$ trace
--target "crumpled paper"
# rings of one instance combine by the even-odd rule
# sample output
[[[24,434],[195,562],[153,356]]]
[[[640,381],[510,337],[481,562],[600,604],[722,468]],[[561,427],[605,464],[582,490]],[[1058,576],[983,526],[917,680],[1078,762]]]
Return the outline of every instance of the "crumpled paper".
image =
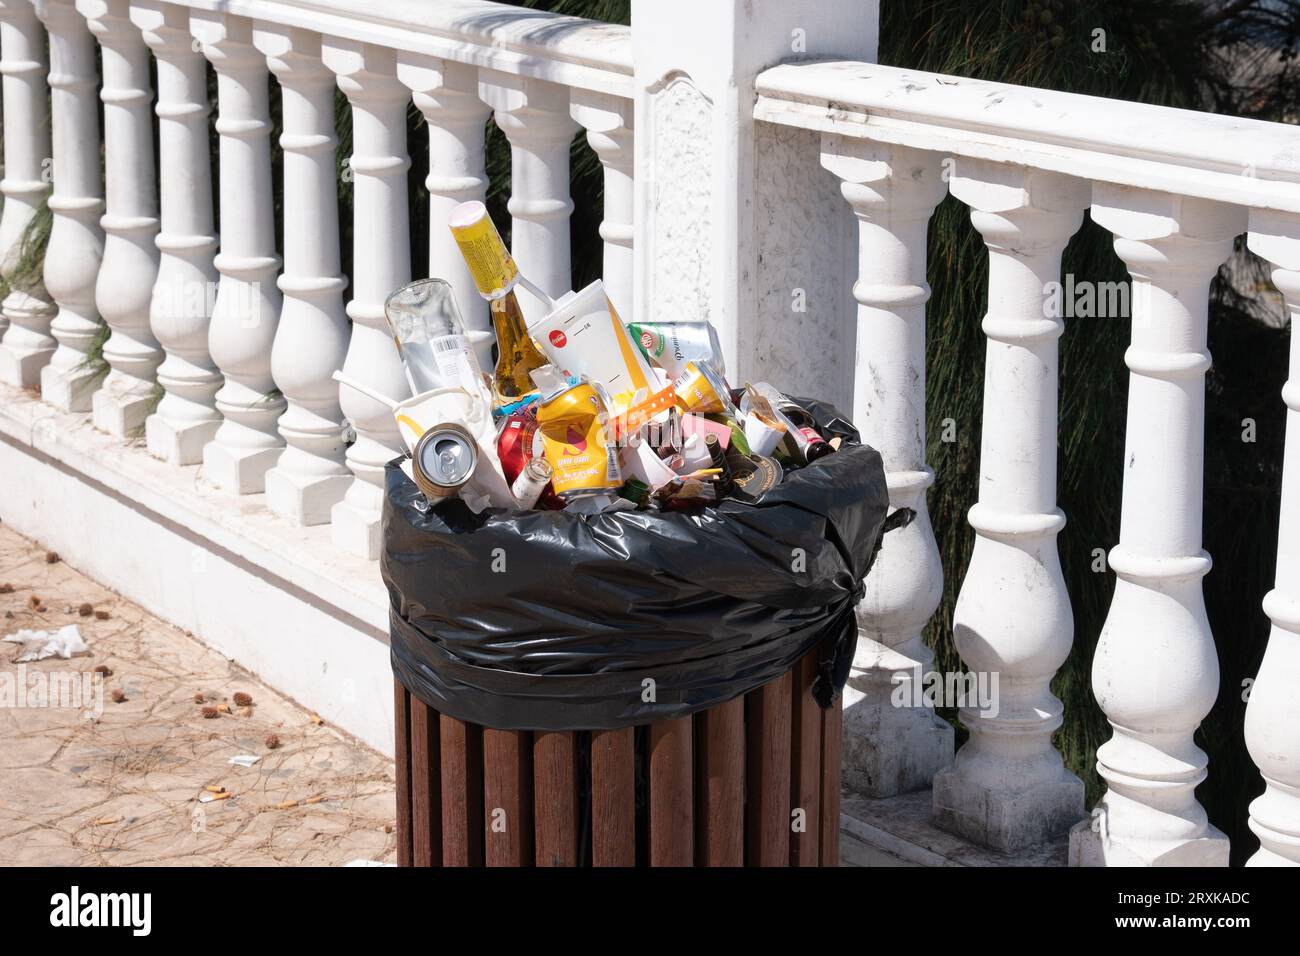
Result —
[[[4,637],[2,642],[21,644],[21,653],[14,660],[14,664],[41,660],[55,656],[65,659],[78,655],[89,653],[89,648],[82,638],[78,626],[71,623],[55,632],[40,630],[21,629]]]

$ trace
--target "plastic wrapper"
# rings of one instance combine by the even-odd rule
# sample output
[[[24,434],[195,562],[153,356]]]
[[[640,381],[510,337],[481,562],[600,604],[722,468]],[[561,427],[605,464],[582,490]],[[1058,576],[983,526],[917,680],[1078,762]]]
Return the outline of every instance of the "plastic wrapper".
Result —
[[[801,399],[827,434],[845,439],[839,451],[793,472],[754,503],[728,499],[697,513],[636,511],[578,514],[563,511],[487,512],[476,516],[454,498],[432,508],[395,462],[388,466],[381,570],[391,598],[391,663],[399,680],[430,707],[457,719],[499,729],[538,730],[612,729],[683,716],[725,702],[778,677],[817,646],[820,664],[813,694],[827,708],[846,679],[857,635],[855,611],[885,523],[889,500],[880,457],[831,406]]]

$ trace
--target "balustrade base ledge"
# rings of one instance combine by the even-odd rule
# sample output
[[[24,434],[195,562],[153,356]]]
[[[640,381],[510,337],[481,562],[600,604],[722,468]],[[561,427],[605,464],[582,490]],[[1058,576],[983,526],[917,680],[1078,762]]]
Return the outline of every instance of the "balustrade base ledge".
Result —
[[[382,544],[382,515],[379,510],[364,511],[345,501],[341,501],[331,509],[331,532],[333,545],[339,549],[370,561],[378,560]]]
[[[842,801],[840,853],[842,866],[869,866],[1064,867],[1068,861],[1066,836],[1025,847],[1012,853],[1004,853],[984,847],[938,827],[933,820],[933,795],[930,789],[885,798],[874,798],[847,792]]]
[[[220,420],[205,420],[189,422],[179,425],[172,423],[155,413],[146,419],[146,446],[149,454],[166,463],[179,467],[202,464],[204,447],[213,439],[220,424]]]
[[[33,388],[40,384],[42,371],[47,365],[55,349],[53,345],[52,347],[30,351],[18,352],[6,347],[0,349],[0,383],[20,389]]]
[[[265,489],[268,507],[276,514],[298,526],[315,526],[329,523],[333,507],[341,501],[353,479],[351,475],[324,476],[308,479],[299,478],[280,468],[273,468],[265,474]]]
[[[48,365],[40,371],[40,386],[43,400],[56,409],[66,412],[91,412],[93,395],[104,376],[103,370],[92,367],[75,367],[66,371]]]
[[[938,772],[952,763],[954,754],[954,733],[952,727],[929,708],[919,707],[896,708],[885,694],[873,700],[866,699],[851,677],[844,698],[844,723],[843,780],[847,789],[873,797],[886,797],[925,788]]]
[[[143,433],[146,419],[157,403],[150,391],[143,393],[138,389],[116,389],[110,381],[94,393],[92,399],[92,420],[95,428],[117,438],[131,438]]]
[[[1004,852],[1013,853],[1048,839],[1063,839],[1069,828],[1086,817],[1084,806],[1084,786],[1081,780],[1062,768],[1057,779],[1041,783],[1031,789],[1014,789],[1010,784],[1005,791],[991,791],[982,784],[963,775],[958,765],[941,771],[934,778],[934,822],[943,828]]]
[[[1078,823],[1069,833],[1069,865],[1089,867],[1228,867],[1230,846],[1228,837],[1212,825],[1208,827],[1206,836],[1191,840],[1122,840],[1106,837],[1095,829],[1095,821],[1090,819]]]
[[[274,467],[283,451],[282,447],[260,448],[231,448],[214,441],[205,448],[203,454],[204,477],[219,488],[231,494],[243,496],[265,492],[265,474]]]
[[[0,496],[0,521],[56,552],[72,566],[193,636],[323,717],[328,723],[391,755],[392,749],[391,671],[387,641],[388,599],[373,563],[339,552],[331,543],[329,526],[301,527],[272,513],[263,494],[233,497],[214,488],[197,465],[182,467],[153,458],[140,439],[127,443],[94,428],[90,415],[59,412],[30,392],[0,384],[0,474],[4,474],[4,494]]]

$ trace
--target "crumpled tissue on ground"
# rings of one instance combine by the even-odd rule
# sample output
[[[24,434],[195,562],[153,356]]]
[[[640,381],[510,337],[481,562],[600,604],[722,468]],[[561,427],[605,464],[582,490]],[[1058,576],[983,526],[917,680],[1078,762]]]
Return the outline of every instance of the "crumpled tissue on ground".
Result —
[[[89,653],[89,648],[82,638],[78,626],[73,623],[54,632],[41,630],[22,629],[3,638],[3,642],[20,644],[23,648],[20,654],[13,663],[37,661],[54,656],[67,659],[73,656]]]

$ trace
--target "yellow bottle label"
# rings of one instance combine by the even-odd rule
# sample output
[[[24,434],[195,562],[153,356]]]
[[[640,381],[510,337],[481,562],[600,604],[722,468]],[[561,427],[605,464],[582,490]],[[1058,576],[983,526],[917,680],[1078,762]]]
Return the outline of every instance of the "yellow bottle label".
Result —
[[[480,293],[486,299],[497,299],[513,289],[519,278],[519,270],[491,218],[485,215],[468,225],[449,227]]]

